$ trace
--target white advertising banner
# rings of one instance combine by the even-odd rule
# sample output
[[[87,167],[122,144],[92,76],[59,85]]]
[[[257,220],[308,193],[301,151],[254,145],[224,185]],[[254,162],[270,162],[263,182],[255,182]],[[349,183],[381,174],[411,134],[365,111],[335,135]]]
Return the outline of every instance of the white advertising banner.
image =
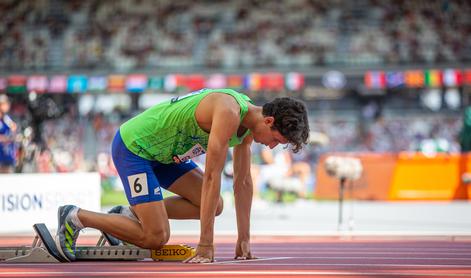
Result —
[[[100,211],[100,198],[101,192],[100,181],[100,177],[98,173],[54,173],[50,174],[0,174],[0,233],[7,233],[32,231],[32,225],[35,223],[45,223],[49,229],[54,230],[57,228],[57,211],[59,206],[67,204],[72,204],[88,210]]]

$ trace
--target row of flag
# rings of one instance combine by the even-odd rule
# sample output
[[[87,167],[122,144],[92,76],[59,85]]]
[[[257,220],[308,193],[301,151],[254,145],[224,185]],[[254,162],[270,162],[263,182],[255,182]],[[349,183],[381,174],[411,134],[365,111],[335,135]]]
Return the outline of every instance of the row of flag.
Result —
[[[105,76],[65,75],[54,75],[50,76],[42,75],[13,75],[6,77],[0,77],[0,92],[17,93],[21,93],[34,91],[38,93],[74,93],[97,92],[119,92],[142,93],[148,91],[160,91],[173,92],[181,89],[191,91],[203,88],[230,88],[254,91],[259,91],[263,90],[276,92],[285,90],[296,91],[304,89],[304,75],[299,73],[292,72],[287,74],[277,73],[253,73],[245,75],[234,74],[230,75],[218,74],[205,75],[199,74],[171,74],[163,76],[151,76],[144,74],[133,74],[125,75],[117,74]]]
[[[471,85],[471,69],[466,70],[448,69],[443,70],[412,70],[388,72],[382,71],[369,71],[365,73],[364,79],[364,83],[367,88],[372,89],[399,88],[403,87],[410,88],[421,88],[426,87],[430,88],[453,87],[459,87],[465,85]]]

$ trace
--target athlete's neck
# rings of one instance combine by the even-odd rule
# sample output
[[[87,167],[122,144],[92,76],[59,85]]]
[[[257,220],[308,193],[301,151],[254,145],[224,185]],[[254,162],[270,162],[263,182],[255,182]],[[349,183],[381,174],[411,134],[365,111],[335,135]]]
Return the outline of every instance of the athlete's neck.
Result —
[[[258,122],[262,121],[263,120],[262,107],[253,105],[249,103],[248,106],[248,111],[241,124],[244,127],[250,130],[254,130]]]

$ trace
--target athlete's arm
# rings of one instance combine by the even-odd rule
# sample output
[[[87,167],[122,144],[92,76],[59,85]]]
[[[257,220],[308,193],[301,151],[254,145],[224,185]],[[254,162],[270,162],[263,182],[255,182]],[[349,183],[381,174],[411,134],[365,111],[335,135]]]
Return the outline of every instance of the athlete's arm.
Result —
[[[243,143],[234,147],[234,186],[235,204],[237,220],[238,234],[238,238],[235,253],[236,258],[250,259],[255,258],[251,255],[250,246],[250,216],[253,193],[253,184],[250,171],[251,161],[251,152],[250,147],[253,140],[252,136],[250,135],[244,139]]]
[[[221,174],[224,166],[231,136],[236,133],[240,122],[240,107],[232,97],[226,96],[217,98],[214,102],[212,116],[212,120],[206,156],[205,171],[203,180],[201,206],[200,209],[200,223],[201,227],[200,246],[212,246],[214,233],[214,222],[216,209],[220,193]]]

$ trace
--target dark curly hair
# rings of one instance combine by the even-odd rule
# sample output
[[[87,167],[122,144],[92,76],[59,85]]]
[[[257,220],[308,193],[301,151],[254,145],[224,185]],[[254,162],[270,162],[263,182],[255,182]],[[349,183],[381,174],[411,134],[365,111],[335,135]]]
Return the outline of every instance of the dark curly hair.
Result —
[[[306,107],[303,102],[289,97],[284,97],[280,98],[275,98],[274,100],[263,105],[262,115],[267,116],[274,116],[274,128],[282,134],[289,142],[292,146],[292,149],[295,153],[302,149],[303,145],[307,144],[309,135],[309,125]]]

